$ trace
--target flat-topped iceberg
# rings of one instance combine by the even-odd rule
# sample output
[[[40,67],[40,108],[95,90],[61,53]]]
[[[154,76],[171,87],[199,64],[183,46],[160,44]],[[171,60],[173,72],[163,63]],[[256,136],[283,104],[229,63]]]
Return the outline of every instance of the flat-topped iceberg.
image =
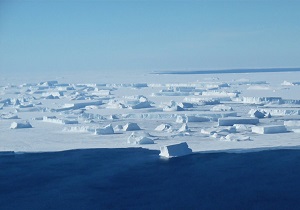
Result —
[[[265,126],[256,126],[252,127],[252,131],[253,133],[264,134],[280,133],[284,133],[288,131],[287,130],[285,126],[283,125],[269,125]]]
[[[176,144],[165,146],[160,147],[160,156],[163,157],[169,158],[182,156],[191,154],[192,152],[193,151],[189,148],[187,143],[185,142],[181,142],[183,143]]]
[[[226,118],[219,118],[218,121],[218,125],[221,126],[233,126],[235,124],[251,124],[255,125],[259,123],[259,119],[255,118],[251,118],[237,117],[230,117]]]

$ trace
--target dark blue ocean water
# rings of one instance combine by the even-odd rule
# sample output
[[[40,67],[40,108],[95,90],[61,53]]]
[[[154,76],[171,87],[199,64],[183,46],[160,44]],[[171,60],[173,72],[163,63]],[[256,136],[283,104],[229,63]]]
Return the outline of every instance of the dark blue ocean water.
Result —
[[[100,209],[299,209],[300,201],[300,150],[282,150],[235,154],[224,153],[198,154],[167,160],[157,158],[159,152],[136,148],[127,149],[99,149],[66,151],[62,152],[28,154],[0,156],[0,209]]]

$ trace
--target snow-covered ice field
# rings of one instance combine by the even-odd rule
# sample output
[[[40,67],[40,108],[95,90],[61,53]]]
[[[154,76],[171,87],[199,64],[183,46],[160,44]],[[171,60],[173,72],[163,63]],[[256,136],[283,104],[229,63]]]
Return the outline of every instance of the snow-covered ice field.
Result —
[[[300,148],[300,134],[300,72],[213,74],[150,74],[146,72],[138,73],[128,72],[128,75],[113,73],[100,74],[87,72],[83,74],[63,75],[55,76],[23,75],[2,77],[0,81],[0,151],[29,152],[63,151],[63,150],[93,148],[116,148],[141,147],[152,150],[158,150],[163,146],[186,142],[193,152],[229,151],[236,152],[271,149],[293,148]]]

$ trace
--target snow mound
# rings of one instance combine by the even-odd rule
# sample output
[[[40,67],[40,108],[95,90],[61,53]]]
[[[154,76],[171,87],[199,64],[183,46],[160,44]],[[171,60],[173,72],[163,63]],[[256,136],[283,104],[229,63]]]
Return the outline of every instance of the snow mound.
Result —
[[[234,124],[233,126],[235,127],[237,131],[251,131],[251,129],[252,125],[240,124]]]
[[[114,100],[110,100],[107,104],[106,108],[113,109],[124,109],[128,107],[124,104],[119,102],[118,102]]]
[[[113,114],[114,115],[110,115],[106,118],[110,120],[115,120],[119,118],[117,116]]]
[[[20,118],[16,115],[10,112],[10,113],[5,114],[1,114],[0,117],[2,119],[18,119]]]
[[[114,128],[115,131],[123,131],[123,129],[124,129],[122,125],[116,125]]]
[[[196,103],[200,105],[215,105],[220,104],[220,100],[219,98],[215,99],[217,98],[203,98],[203,97],[201,98],[191,97],[188,97],[184,98],[184,101],[187,102]],[[229,99],[230,101],[230,98]]]
[[[212,108],[211,107],[211,111],[233,111],[233,108],[232,107],[221,104],[222,105],[217,105]]]
[[[223,141],[249,141],[251,140],[249,136],[242,135],[238,134],[229,134],[224,137],[221,137],[220,140]]]
[[[134,132],[133,131],[129,137],[128,136],[127,143],[132,144],[154,144],[154,142],[150,137],[149,139],[149,135],[143,134],[139,136],[138,133]]]
[[[132,109],[140,109],[147,108],[151,108],[151,103],[148,101],[143,101],[145,102],[140,102],[130,107]]]
[[[235,124],[251,124],[255,125],[259,123],[259,119],[255,118],[251,118],[235,117],[230,117],[226,118],[219,118],[218,121],[218,125],[221,126],[233,126]]]
[[[253,109],[251,109],[248,114],[250,114],[250,117],[260,118],[264,118],[267,117],[267,113],[266,112]]]
[[[44,98],[46,99],[59,99],[59,97],[57,96],[49,95]]]
[[[142,95],[137,95],[139,96],[125,97],[126,98],[130,100],[128,101],[127,102],[127,106],[131,109],[138,109],[151,108],[152,106],[151,107],[151,103],[152,102],[148,101],[147,97],[146,97]]]
[[[73,126],[71,127],[66,127],[62,130],[65,132],[69,132],[80,133],[85,133],[94,131],[94,129],[92,129],[88,126]]]
[[[127,124],[123,126],[123,131],[130,131],[141,130],[141,129],[138,125],[137,123],[127,123]]]
[[[267,126],[256,126],[252,127],[252,131],[253,133],[264,134],[282,133],[288,132],[287,131],[287,130],[285,126],[283,125],[269,125]]]
[[[185,116],[178,115],[176,119],[176,123],[180,123],[195,122],[207,122],[211,120],[207,117],[204,117],[192,115],[183,115]]]
[[[163,109],[163,111],[168,112],[177,111],[181,111],[185,110],[174,101],[172,101],[171,100],[170,105],[165,106]]]
[[[51,87],[58,84],[58,81],[48,81],[44,82],[40,82],[39,85],[39,86],[46,87]]]
[[[204,128],[200,130],[202,131],[200,131],[202,134],[211,135],[223,133],[234,133],[236,132],[236,128],[232,126],[227,126],[229,127],[220,127]]]
[[[189,132],[190,130],[188,127],[187,123],[183,123],[183,125],[179,128],[178,132]]]
[[[191,154],[192,152],[193,151],[189,148],[187,143],[186,142],[182,142],[182,143],[172,145],[164,146],[160,147],[160,156],[163,157],[169,158],[182,156]]]
[[[280,84],[283,86],[291,86],[300,85],[300,82],[290,82],[285,80],[285,81]]]
[[[140,109],[149,108],[153,107],[150,105],[154,102],[150,102],[145,96],[141,95],[133,96],[124,96],[122,100],[118,100],[114,99],[109,100],[108,105],[107,103],[107,108],[118,109],[123,109],[127,108],[132,109]]]
[[[163,131],[172,132],[172,126],[169,124],[162,124],[158,126],[155,128],[155,131]]]
[[[237,97],[238,95],[238,94],[234,92],[218,91],[206,91],[201,93],[203,94],[201,95],[205,96],[222,97]]]
[[[177,104],[179,105],[179,106],[183,108],[193,108],[194,106],[194,104],[192,103],[182,102]]]
[[[59,91],[57,92],[48,92],[42,93],[42,96],[48,98],[46,97],[50,96],[54,97],[59,98],[59,97],[64,95],[63,92],[64,91]]]
[[[95,134],[98,135],[103,135],[114,134],[114,130],[112,126],[112,124],[110,124],[101,128],[96,128],[95,130]]]
[[[59,119],[55,117],[50,117],[44,116],[43,118],[43,122],[46,122],[60,124],[78,124],[78,122],[79,121],[75,120]]]
[[[185,116],[178,115],[176,119],[176,123],[186,123],[188,120],[185,114]]]
[[[300,133],[300,129],[292,129],[292,132],[296,133]]]
[[[28,128],[32,128],[32,125],[27,121],[23,122],[13,122],[10,127],[11,129],[15,129]]]

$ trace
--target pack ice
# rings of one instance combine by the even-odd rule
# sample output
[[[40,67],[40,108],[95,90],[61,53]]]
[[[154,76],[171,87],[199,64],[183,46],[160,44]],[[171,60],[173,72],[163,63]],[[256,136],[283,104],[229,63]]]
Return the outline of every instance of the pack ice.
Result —
[[[210,75],[163,75],[157,74],[135,75],[128,77],[117,75],[110,77],[103,75],[93,75],[91,79],[77,78],[61,78],[57,80],[41,80],[37,78],[17,78],[24,81],[16,82],[0,80],[0,151],[28,152],[55,151],[89,148],[116,148],[139,147],[161,151],[161,157],[172,157],[184,155],[192,152],[252,150],[279,148],[295,148],[300,147],[299,135],[300,131],[300,84],[293,78],[300,78],[300,71],[292,74],[278,72],[275,79],[270,73],[228,74]],[[275,133],[277,135],[266,135]]]

